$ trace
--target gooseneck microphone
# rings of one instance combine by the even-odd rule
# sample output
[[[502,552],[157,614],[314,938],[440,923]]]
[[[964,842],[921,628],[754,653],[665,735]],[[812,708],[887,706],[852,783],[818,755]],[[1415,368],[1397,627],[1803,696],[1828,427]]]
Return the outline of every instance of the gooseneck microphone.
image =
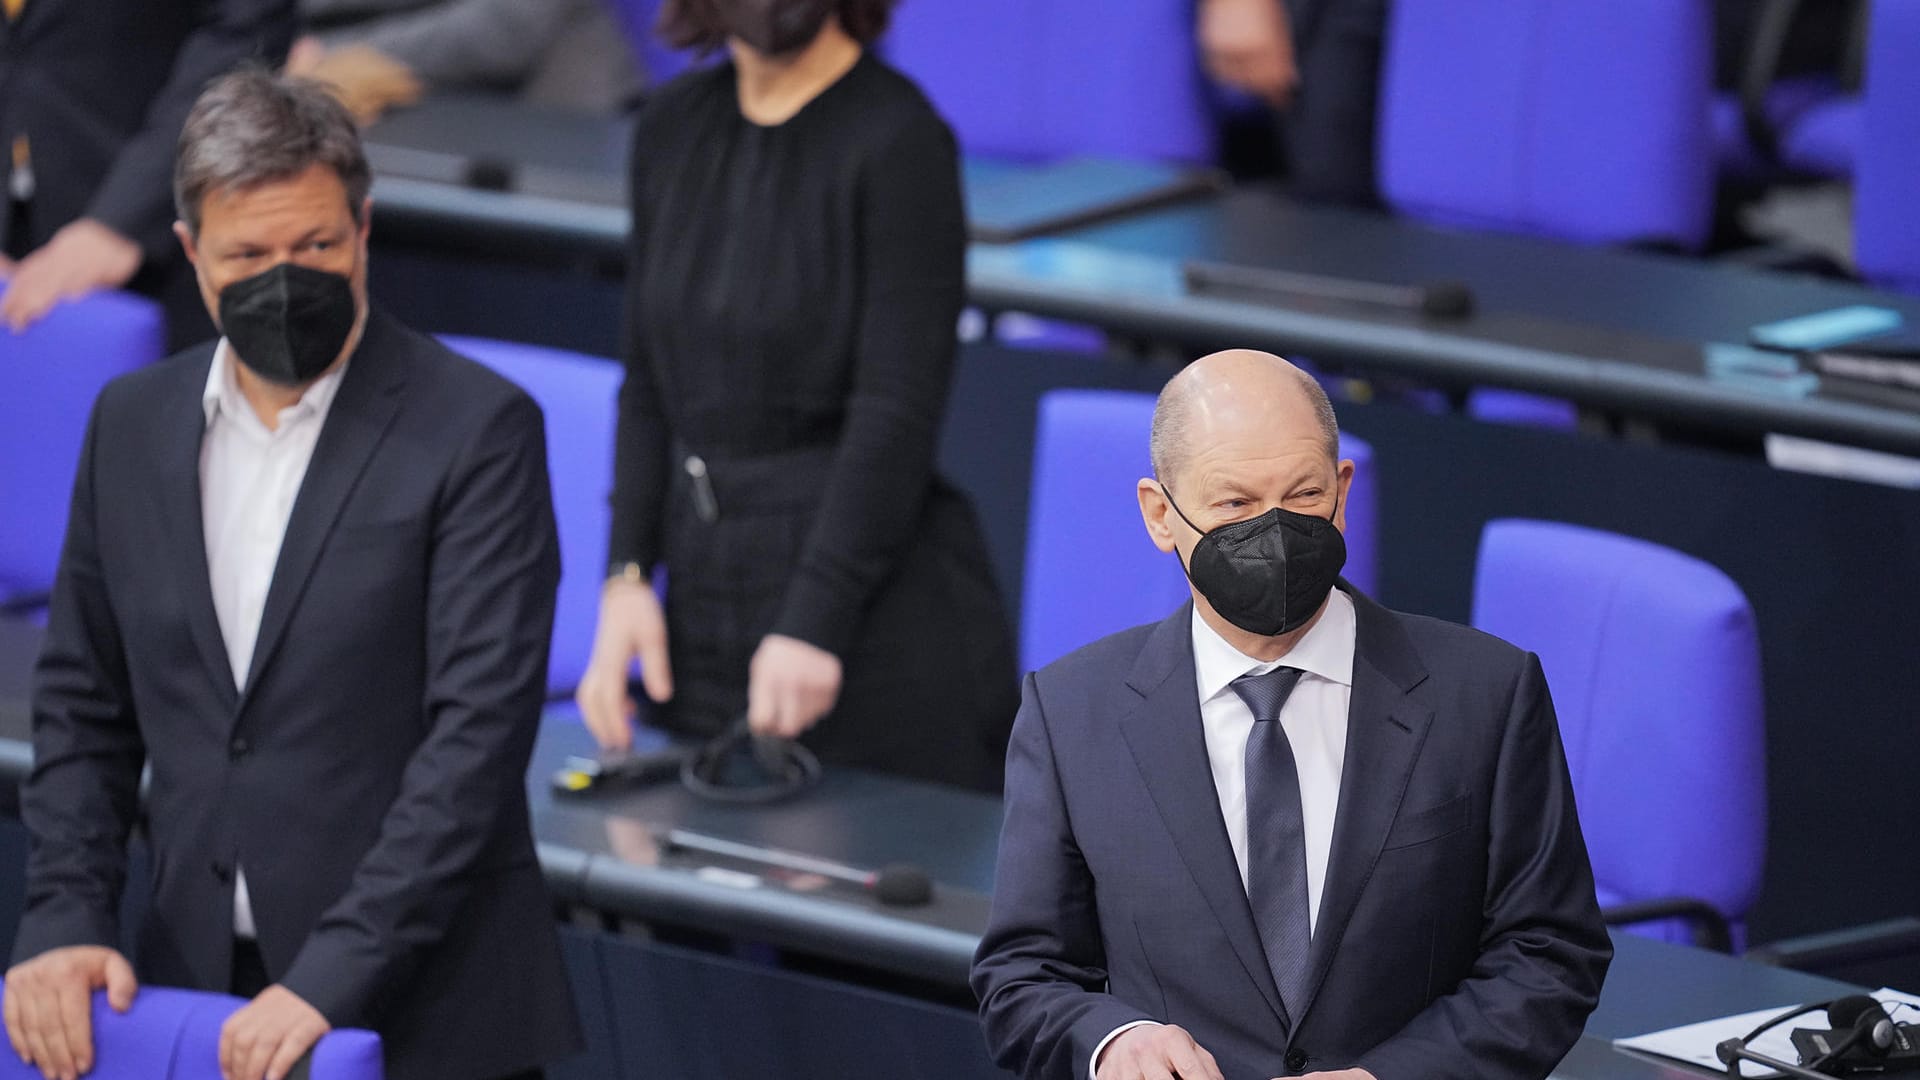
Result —
[[[877,870],[866,870],[822,858],[726,840],[682,829],[670,829],[661,834],[662,848],[696,851],[801,873],[811,873],[855,885],[871,893],[880,903],[890,906],[920,906],[932,901],[934,884],[925,870],[907,863],[892,864]]]
[[[1193,260],[1184,265],[1183,274],[1188,292],[1197,294],[1214,293],[1273,302],[1294,299],[1324,300],[1386,308],[1441,319],[1461,319],[1473,314],[1475,303],[1473,291],[1462,282],[1444,281],[1418,286],[1401,286],[1312,274]]]

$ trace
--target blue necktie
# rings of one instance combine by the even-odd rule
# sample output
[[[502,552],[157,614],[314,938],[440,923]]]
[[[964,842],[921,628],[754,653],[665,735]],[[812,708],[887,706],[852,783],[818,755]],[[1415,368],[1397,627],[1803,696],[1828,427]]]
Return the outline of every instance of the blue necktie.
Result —
[[[1278,715],[1303,672],[1298,668],[1278,667],[1264,674],[1243,676],[1230,685],[1256,718],[1246,748],[1245,774],[1247,819],[1247,889],[1252,913],[1274,978],[1291,1021],[1297,1022],[1305,999],[1311,929],[1301,793],[1294,756]]]

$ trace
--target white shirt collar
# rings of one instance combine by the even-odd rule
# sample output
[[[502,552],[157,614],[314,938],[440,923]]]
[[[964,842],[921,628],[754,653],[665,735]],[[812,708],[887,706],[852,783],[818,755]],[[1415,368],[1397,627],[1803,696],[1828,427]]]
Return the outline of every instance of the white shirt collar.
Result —
[[[1202,704],[1225,690],[1235,679],[1250,673],[1263,672],[1282,665],[1299,668],[1308,674],[1351,687],[1356,644],[1357,620],[1352,599],[1336,587],[1331,593],[1326,609],[1315,624],[1281,659],[1264,662],[1241,653],[1207,623],[1196,606],[1191,616],[1191,633],[1199,698]]]
[[[238,384],[233,353],[229,341],[222,336],[217,345],[202,396],[203,411],[207,425],[211,425],[216,416],[223,413],[238,420],[244,417],[258,422],[258,417],[242,393]],[[350,355],[339,367],[322,376],[306,389],[296,404],[282,410],[281,423],[311,415],[324,416],[328,413],[345,371],[353,359]]]

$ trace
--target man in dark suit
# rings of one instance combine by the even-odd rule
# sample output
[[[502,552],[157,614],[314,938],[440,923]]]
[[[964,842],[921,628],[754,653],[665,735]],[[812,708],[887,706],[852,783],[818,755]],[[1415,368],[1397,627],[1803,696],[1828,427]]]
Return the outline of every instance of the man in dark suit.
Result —
[[[75,1076],[91,1064],[86,995],[101,986],[122,1010],[135,994],[134,972],[116,948],[127,841],[140,810],[142,765],[151,767],[146,823],[153,859],[150,909],[136,939],[141,977],[161,984],[235,992],[253,999],[225,1025],[220,1056],[228,1080],[279,1079],[330,1026],[370,1026],[382,1034],[393,1080],[521,1076],[577,1046],[577,1025],[531,835],[524,778],[541,708],[559,565],[539,409],[521,390],[369,307],[366,294],[369,171],[350,117],[323,88],[250,71],[217,80],[187,118],[175,178],[182,240],[224,337],[113,382],[100,395],[85,444],[34,697],[35,765],[22,800],[33,843],[26,902],[4,1000],[8,1038],[49,1076]]]
[[[1256,1080],[1294,1074],[1385,1080],[1544,1078],[1578,1036],[1611,958],[1549,696],[1536,657],[1467,628],[1387,611],[1337,581],[1351,462],[1337,461],[1337,428],[1325,395],[1311,378],[1269,354],[1235,351],[1201,359],[1167,385],[1152,428],[1155,480],[1141,480],[1138,496],[1151,539],[1188,567],[1194,601],[1162,622],[1113,634],[1029,676],[1008,757],[1006,814],[990,923],[972,976],[995,1059],[1032,1080]]]
[[[276,65],[286,55],[295,25],[294,0],[0,0],[0,168],[7,178],[0,217],[0,275],[12,278],[0,305],[0,320],[18,328],[39,318],[57,301],[96,288],[126,285],[144,265],[150,271],[141,278],[159,287],[158,267],[175,265],[169,177],[182,120],[207,81],[250,58]]]

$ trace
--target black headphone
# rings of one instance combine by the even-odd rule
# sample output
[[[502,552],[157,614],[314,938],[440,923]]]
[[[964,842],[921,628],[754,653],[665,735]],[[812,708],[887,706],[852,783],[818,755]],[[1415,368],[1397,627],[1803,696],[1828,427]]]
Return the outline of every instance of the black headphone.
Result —
[[[1872,1059],[1884,1058],[1889,1052],[1893,1042],[1893,1022],[1882,1003],[1867,995],[1850,995],[1832,1001],[1801,1006],[1769,1019],[1741,1038],[1738,1042],[1743,1046],[1749,1045],[1762,1034],[1792,1019],[1825,1009],[1829,1025],[1836,1031],[1847,1030],[1846,1034],[1827,1051],[1802,1066],[1809,1070],[1817,1070],[1857,1047]],[[1726,1062],[1728,1075],[1740,1076],[1738,1060]]]
[[[790,797],[818,784],[823,769],[814,753],[793,740],[753,734],[743,714],[726,730],[687,756],[681,763],[680,777],[683,785],[696,796],[714,801],[738,804],[765,804]],[[762,783],[738,784],[729,779],[736,763],[742,760],[741,749],[751,751],[746,757],[768,779]]]

